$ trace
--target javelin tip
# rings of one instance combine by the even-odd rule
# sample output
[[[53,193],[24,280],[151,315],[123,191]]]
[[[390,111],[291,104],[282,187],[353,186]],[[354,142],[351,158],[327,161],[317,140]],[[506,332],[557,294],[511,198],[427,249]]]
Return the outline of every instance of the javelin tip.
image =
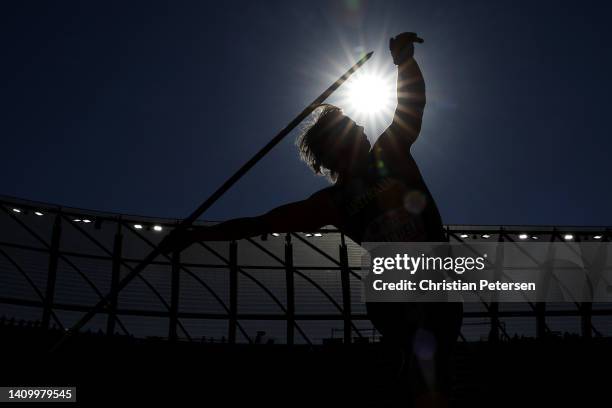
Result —
[[[374,52],[375,51],[370,51],[357,61],[355,65],[352,67],[350,71],[351,71],[362,65],[367,61],[370,59]]]

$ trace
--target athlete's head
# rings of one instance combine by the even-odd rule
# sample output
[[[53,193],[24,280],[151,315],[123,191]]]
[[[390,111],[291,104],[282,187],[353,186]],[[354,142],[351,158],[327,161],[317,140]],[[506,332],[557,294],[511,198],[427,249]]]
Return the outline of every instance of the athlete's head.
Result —
[[[369,151],[370,144],[364,132],[363,127],[358,125],[337,107],[325,104],[320,107],[316,121],[303,132],[296,141],[301,157],[312,169],[315,173],[327,176],[330,181],[335,182],[339,176],[351,171],[359,164],[363,162]]]

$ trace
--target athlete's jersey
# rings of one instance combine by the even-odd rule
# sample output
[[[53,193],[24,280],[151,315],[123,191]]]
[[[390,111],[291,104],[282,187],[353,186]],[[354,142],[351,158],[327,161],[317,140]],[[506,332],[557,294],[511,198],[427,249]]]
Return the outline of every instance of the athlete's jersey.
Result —
[[[446,240],[440,215],[432,196],[426,186],[414,161],[408,151],[403,161],[399,162],[377,145],[369,154],[367,164],[352,178],[329,188],[333,203],[338,210],[339,219],[337,227],[355,242],[409,242],[428,241],[438,242]]]

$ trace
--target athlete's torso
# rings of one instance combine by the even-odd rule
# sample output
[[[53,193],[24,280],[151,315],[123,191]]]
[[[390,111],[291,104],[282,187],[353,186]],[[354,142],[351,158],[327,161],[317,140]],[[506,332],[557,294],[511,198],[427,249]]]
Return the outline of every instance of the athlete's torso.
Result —
[[[380,150],[373,149],[368,156],[368,161],[357,176],[329,188],[333,202],[338,210],[339,218],[337,227],[355,242],[383,242],[446,241],[441,218],[433,198],[421,176],[415,161],[409,153],[401,161],[388,159]]]

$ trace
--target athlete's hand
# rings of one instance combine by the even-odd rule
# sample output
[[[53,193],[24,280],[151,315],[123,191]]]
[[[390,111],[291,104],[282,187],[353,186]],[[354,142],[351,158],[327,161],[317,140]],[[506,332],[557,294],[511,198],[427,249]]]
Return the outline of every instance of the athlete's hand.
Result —
[[[410,32],[406,32],[398,35],[390,39],[389,46],[393,60],[396,65],[399,65],[413,58],[414,52],[414,42],[423,43],[423,40],[416,35],[416,33]]]

